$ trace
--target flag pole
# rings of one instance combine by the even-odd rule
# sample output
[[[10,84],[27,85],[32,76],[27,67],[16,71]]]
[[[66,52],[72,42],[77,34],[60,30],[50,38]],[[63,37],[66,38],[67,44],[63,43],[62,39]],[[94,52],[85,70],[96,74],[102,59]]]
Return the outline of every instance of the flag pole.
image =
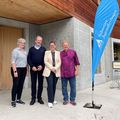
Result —
[[[91,99],[92,97],[92,102],[91,103],[87,103],[82,107],[87,108],[96,109],[100,109],[102,106],[102,104],[96,105],[94,101],[94,78],[92,81],[92,95]]]
[[[94,27],[94,37],[93,42],[92,59],[92,101],[91,103],[87,103],[82,107],[88,108],[99,109],[103,106],[100,104],[101,105],[96,105],[94,102],[94,75],[96,71],[98,65],[101,57],[106,45],[111,33],[114,26],[119,15],[119,8],[118,1],[116,0],[102,0],[99,5],[97,9],[95,18]]]

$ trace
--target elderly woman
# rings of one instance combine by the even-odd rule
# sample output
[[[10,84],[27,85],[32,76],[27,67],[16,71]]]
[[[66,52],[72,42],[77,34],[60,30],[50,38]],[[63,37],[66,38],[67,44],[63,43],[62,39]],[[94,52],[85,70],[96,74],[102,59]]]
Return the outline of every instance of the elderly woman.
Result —
[[[14,107],[16,107],[16,103],[23,104],[24,104],[26,103],[22,101],[21,98],[23,87],[26,74],[27,70],[27,54],[25,50],[25,43],[26,43],[25,39],[21,38],[19,39],[18,39],[17,43],[18,47],[14,49],[13,48],[12,55],[11,65],[12,63],[11,72],[11,73],[13,81],[12,92],[11,90],[12,100],[11,105]]]
[[[44,73],[43,71],[43,76],[45,76],[47,80],[47,86],[48,102],[48,107],[52,108],[54,103],[55,104],[58,102],[54,101],[56,88],[57,81],[60,76],[60,64],[61,66],[60,52],[56,50],[56,43],[53,41],[52,40],[49,44],[49,46],[50,50],[46,51],[45,54],[44,60],[45,66]]]

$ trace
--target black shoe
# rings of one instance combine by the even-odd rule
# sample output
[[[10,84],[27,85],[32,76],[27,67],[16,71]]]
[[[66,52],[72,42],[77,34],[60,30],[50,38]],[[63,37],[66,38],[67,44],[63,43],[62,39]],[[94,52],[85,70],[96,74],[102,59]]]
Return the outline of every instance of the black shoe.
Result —
[[[21,100],[17,100],[16,103],[23,104],[24,104],[26,103]]]
[[[33,99],[30,101],[30,105],[34,105],[35,101],[35,99]]]
[[[38,99],[38,103],[43,104],[44,104],[44,101],[42,99]]]
[[[12,107],[16,107],[16,102],[14,101],[12,101],[11,104]]]

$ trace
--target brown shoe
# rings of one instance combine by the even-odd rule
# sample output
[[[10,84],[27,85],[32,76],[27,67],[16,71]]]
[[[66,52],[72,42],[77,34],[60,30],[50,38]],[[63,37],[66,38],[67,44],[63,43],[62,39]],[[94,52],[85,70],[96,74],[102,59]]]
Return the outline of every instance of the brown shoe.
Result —
[[[74,101],[70,101],[71,104],[75,106],[76,105],[78,104]]]
[[[68,101],[64,101],[63,104],[63,105],[67,105],[68,103]]]

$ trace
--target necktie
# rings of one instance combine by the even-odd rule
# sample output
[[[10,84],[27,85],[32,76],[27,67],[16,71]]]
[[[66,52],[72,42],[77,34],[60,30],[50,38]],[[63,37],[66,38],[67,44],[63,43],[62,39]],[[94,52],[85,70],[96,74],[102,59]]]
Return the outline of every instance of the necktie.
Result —
[[[52,54],[52,65],[55,66],[55,52],[51,52]]]

